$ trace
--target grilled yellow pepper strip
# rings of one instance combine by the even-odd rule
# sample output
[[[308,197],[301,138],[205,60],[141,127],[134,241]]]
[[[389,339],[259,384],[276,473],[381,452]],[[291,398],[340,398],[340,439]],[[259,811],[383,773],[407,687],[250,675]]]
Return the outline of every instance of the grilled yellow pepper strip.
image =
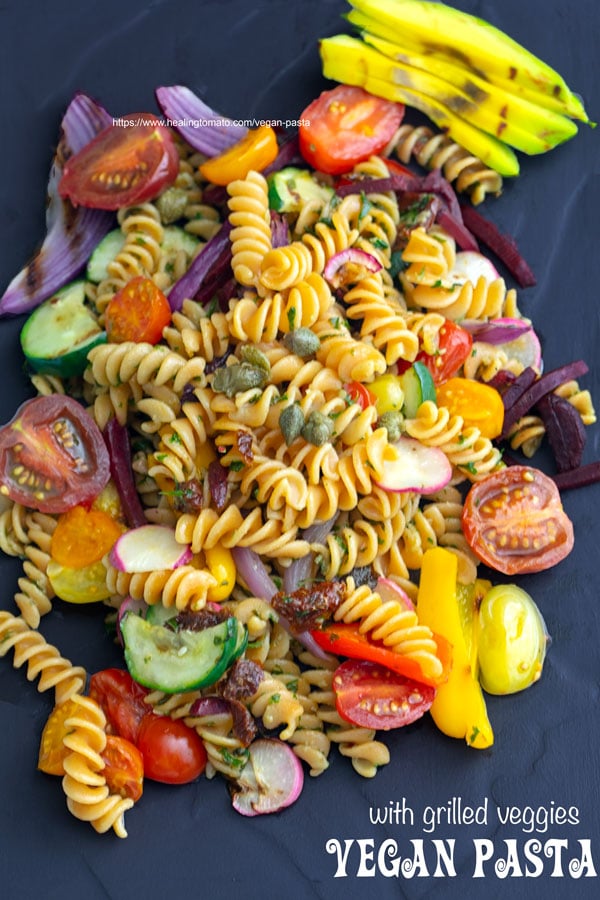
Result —
[[[447,639],[453,645],[453,663],[447,682],[439,687],[430,711],[436,725],[446,735],[456,738],[464,738],[469,746],[479,749],[487,748],[493,744],[493,733],[487,714],[485,701],[480,685],[473,673],[462,627],[457,596],[457,559],[455,555],[439,546],[426,551],[423,559],[417,605],[418,621]]]

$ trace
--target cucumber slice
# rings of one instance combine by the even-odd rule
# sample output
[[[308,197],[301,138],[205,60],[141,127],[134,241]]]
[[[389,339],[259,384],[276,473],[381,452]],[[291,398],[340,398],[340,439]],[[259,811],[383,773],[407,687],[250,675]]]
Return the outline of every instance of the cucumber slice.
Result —
[[[200,241],[196,236],[185,231],[184,229],[174,225],[165,226],[161,248],[167,255],[176,253],[183,250],[190,259],[194,256],[198,248]]]
[[[148,608],[145,619],[153,625],[158,625],[163,626],[167,623],[175,619],[178,614],[178,609],[171,607],[166,607],[161,603],[157,603],[148,606]]]
[[[21,331],[20,340],[23,352],[31,368],[40,373],[69,377],[82,374],[87,364],[87,354],[92,347],[106,341],[106,334],[101,328],[89,307],[85,305],[85,290],[83,281],[77,281],[68,285],[37,307],[27,320]]]
[[[125,647],[125,660],[131,676],[139,683],[151,689],[171,693],[181,692],[205,687],[214,684],[223,675],[229,664],[238,639],[238,623],[233,616],[224,622],[198,632],[183,630],[174,632],[160,625],[155,625],[137,615],[129,613],[121,621],[121,631]]]
[[[435,385],[431,374],[426,366],[422,363],[417,361],[405,372],[399,377],[404,395],[403,413],[408,418],[414,418],[420,405],[426,401],[436,401]]]
[[[324,206],[334,195],[334,190],[317,182],[308,171],[294,167],[286,167],[268,177],[268,195],[270,208],[279,212],[299,212],[304,203],[315,199],[321,201]]]
[[[101,240],[92,253],[87,266],[86,275],[87,279],[95,283],[99,283],[108,277],[107,265],[112,262],[121,251],[125,242],[125,234],[118,228],[111,231]]]
[[[229,665],[236,661],[245,651],[248,644],[248,632],[244,625],[236,619],[237,625],[237,630],[236,639]]]

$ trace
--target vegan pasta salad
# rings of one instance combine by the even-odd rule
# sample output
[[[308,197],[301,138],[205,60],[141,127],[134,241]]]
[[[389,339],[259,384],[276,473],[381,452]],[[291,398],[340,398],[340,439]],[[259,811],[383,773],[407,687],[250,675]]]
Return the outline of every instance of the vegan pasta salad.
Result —
[[[229,783],[235,810],[247,816],[279,811],[299,798],[305,775],[320,777],[338,752],[367,779],[391,761],[383,734],[430,714],[439,730],[478,750],[494,744],[484,696],[524,690],[542,676],[548,636],[538,606],[521,585],[494,582],[494,572],[512,577],[558,565],[573,547],[573,527],[562,507],[559,489],[597,476],[580,467],[586,428],[596,420],[582,360],[545,372],[535,326],[520,310],[518,292],[534,278],[518,253],[503,257],[506,241],[469,204],[501,190],[501,180],[471,155],[470,171],[419,169],[416,148],[434,136],[404,122],[404,105],[340,84],[305,109],[298,134],[263,125],[251,130],[217,116],[185,87],[158,88],[162,118],[142,112],[117,121],[86,94],[77,94],[66,111],[49,186],[48,234],[41,253],[9,286],[0,302],[2,315],[25,314],[21,343],[35,393],[0,430],[1,548],[24,561],[13,610],[0,610],[0,651],[55,701],[40,740],[39,769],[60,778],[70,812],[100,831],[125,836],[124,814],[142,797],[144,778],[177,784],[220,775]],[[89,673],[45,640],[38,627],[56,603],[104,603],[123,666]],[[557,456],[555,479],[536,468],[532,458],[546,437]],[[499,254],[518,287],[508,285],[474,234]],[[164,123],[204,119],[202,128]],[[556,437],[569,433],[568,451]]]

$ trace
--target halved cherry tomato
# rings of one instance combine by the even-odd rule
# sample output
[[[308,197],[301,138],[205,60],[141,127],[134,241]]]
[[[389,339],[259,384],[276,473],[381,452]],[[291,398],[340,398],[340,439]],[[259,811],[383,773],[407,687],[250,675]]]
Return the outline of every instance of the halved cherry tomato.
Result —
[[[552,479],[533,467],[515,465],[493,473],[472,486],[465,500],[462,517],[462,529],[471,548],[482,561],[492,568],[509,575],[542,571],[555,565],[570,553],[574,542],[573,525],[563,509],[559,492]]]
[[[188,783],[198,778],[204,770],[207,760],[207,754],[201,739],[195,731],[180,720],[173,720],[168,717],[153,714],[143,720],[137,744],[144,758],[144,770],[146,777],[156,781],[172,784],[181,784]]]
[[[76,568],[62,565],[50,558],[47,567],[47,575],[51,585],[57,597],[66,602],[77,604],[93,603],[107,599],[111,596],[111,591],[107,584],[107,569],[101,559],[87,566]]]
[[[109,303],[105,313],[105,326],[109,342],[117,343],[131,341],[155,344],[161,339],[163,330],[171,321],[171,309],[167,298],[151,279],[141,276],[137,276],[129,281],[123,288],[116,293]]]
[[[388,143],[400,124],[404,115],[404,106],[372,95],[359,87],[339,85],[332,90],[324,92],[303,111],[301,118],[304,122],[299,129],[299,140],[300,150],[305,160],[317,170],[331,174],[341,174],[349,171],[358,163],[381,151]]]
[[[344,385],[344,388],[351,400],[359,404],[362,410],[365,410],[367,407],[375,404],[376,399],[367,386],[358,381],[354,381]]]
[[[66,162],[59,186],[60,196],[71,199],[72,205],[112,210],[153,199],[175,180],[179,166],[179,156],[170,132],[153,114],[135,113],[107,127]]]
[[[55,706],[49,716],[44,727],[41,738],[38,759],[38,769],[47,774],[59,776],[64,775],[64,759],[70,750],[64,746],[63,740],[68,731],[65,725],[66,720],[78,713],[79,708],[73,700],[69,700]]]
[[[451,414],[460,416],[464,421],[465,427],[477,427],[484,438],[494,439],[501,434],[504,420],[504,406],[501,396],[498,391],[489,385],[469,379],[457,377],[447,380],[436,388],[437,405],[447,408]]]
[[[111,548],[124,529],[108,514],[98,509],[89,510],[83,506],[78,505],[60,515],[51,540],[50,553],[52,558],[61,565],[73,568],[82,568],[100,560]]]
[[[115,668],[98,671],[91,677],[89,694],[101,707],[113,732],[127,739],[137,746],[137,741],[143,719],[153,714],[151,708],[143,701],[148,691],[132,679],[127,671]]]
[[[200,166],[200,172],[206,179],[214,184],[225,186],[235,180],[245,178],[250,170],[261,171],[274,161],[278,153],[278,146],[276,134],[270,126],[265,125],[250,131],[239,141],[221,154],[209,159]]]
[[[451,320],[446,320],[438,334],[438,349],[433,355],[421,350],[417,356],[417,360],[423,362],[427,367],[432,375],[435,385],[440,384],[454,376],[459,370],[471,353],[473,342],[471,334]]]
[[[341,664],[334,673],[333,684],[338,714],[345,720],[361,727],[385,730],[403,727],[419,719],[431,707],[436,693],[435,688],[423,684],[393,672],[385,667],[373,662],[350,660]]]
[[[421,683],[436,686],[446,681],[452,664],[452,647],[442,636],[433,634],[437,647],[437,655],[442,664],[442,672],[439,678],[432,679],[425,674],[416,660],[390,650],[381,642],[370,638],[360,632],[358,624],[334,623],[321,630],[312,630],[311,634],[319,646],[328,652],[338,656],[345,656],[355,659],[375,662],[384,667]]]
[[[144,763],[142,753],[129,741],[122,737],[108,734],[106,745],[101,755],[105,765],[102,774],[111,793],[137,802],[143,794]]]
[[[100,430],[92,418],[77,401],[65,395],[56,394],[29,399],[19,407],[12,420],[0,429],[0,492],[14,501],[46,513],[61,513],[79,503],[84,504],[93,500],[108,482],[110,473],[109,455]]]

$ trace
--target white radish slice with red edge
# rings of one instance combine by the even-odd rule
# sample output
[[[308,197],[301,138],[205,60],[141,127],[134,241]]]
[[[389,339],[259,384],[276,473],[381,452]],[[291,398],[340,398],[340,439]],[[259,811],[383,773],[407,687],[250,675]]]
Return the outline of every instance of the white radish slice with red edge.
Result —
[[[509,359],[517,360],[525,367],[531,366],[541,373],[542,369],[542,352],[539,339],[533,328],[531,327],[515,338],[498,344]],[[502,326],[521,325],[523,324],[522,320],[510,318],[494,319],[494,324]]]
[[[192,560],[192,553],[188,545],[176,542],[174,530],[166,526],[147,524],[127,531],[117,539],[109,555],[109,561],[117,570],[131,574],[161,570],[172,570]]]
[[[403,437],[391,444],[382,464],[382,476],[379,480],[375,479],[375,483],[384,490],[395,493],[408,491],[427,494],[440,490],[448,484],[452,476],[452,467],[446,455],[440,449],[423,445],[416,439]]]
[[[493,264],[486,256],[476,251],[461,251],[456,254],[455,261],[453,268],[447,278],[461,284],[469,280],[474,286],[482,275],[489,282],[493,281],[501,277]]]
[[[396,582],[391,579],[382,577],[377,580],[376,591],[384,602],[393,601],[400,604],[402,608],[408,611],[414,611],[415,607],[411,599],[406,593]]]
[[[301,762],[290,747],[279,739],[257,739],[249,746],[249,760],[232,790],[232,801],[234,809],[242,815],[253,816],[276,812],[289,806],[298,799],[303,787],[304,775]]]

